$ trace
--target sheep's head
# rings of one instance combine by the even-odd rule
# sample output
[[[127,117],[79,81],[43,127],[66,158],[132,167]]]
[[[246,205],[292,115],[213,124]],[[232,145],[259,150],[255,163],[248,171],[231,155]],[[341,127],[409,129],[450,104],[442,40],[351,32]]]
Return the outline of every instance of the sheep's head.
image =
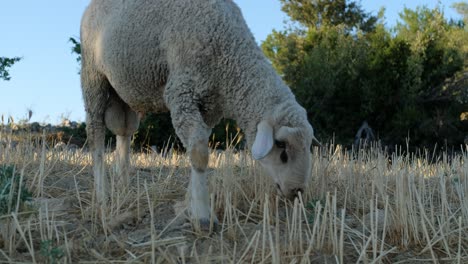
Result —
[[[258,125],[254,143],[252,147],[252,154],[254,159],[258,160],[274,180],[280,194],[290,199],[296,197],[298,192],[303,193],[309,177],[311,173],[311,162],[312,162],[310,150],[311,145],[314,138],[312,127],[307,123],[300,127],[279,126],[277,129],[267,121],[261,121]]]

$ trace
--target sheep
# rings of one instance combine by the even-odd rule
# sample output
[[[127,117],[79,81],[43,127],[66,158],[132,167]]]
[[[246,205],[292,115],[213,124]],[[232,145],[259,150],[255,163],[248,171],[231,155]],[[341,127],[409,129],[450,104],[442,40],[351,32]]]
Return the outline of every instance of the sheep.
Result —
[[[59,141],[59,142],[55,144],[53,148],[55,151],[62,152],[70,152],[72,153],[78,151],[80,148],[75,144],[68,144],[61,141]]]
[[[211,130],[223,117],[234,119],[244,131],[254,159],[260,163],[274,180],[280,194],[290,198],[303,191],[311,172],[311,144],[314,137],[313,129],[308,121],[305,109],[299,105],[290,89],[275,71],[256,43],[237,5],[232,0],[170,0],[134,0],[130,1],[102,0],[93,0],[84,13],[81,24],[82,58],[81,82],[86,114],[88,140],[93,156],[93,171],[97,198],[100,203],[105,203],[108,187],[103,161],[105,126],[117,136],[116,161],[119,178],[124,184],[128,184],[130,137],[137,130],[141,116],[148,112],[165,112],[170,111],[173,125],[187,151],[191,165],[191,178],[189,192],[191,218],[204,227],[208,225],[211,216],[207,188],[208,140]]]
[[[355,139],[353,144],[356,149],[363,148],[365,148],[371,145],[371,143],[375,141],[375,137],[372,128],[368,125],[367,121],[364,121],[361,126],[358,130],[355,136]]]

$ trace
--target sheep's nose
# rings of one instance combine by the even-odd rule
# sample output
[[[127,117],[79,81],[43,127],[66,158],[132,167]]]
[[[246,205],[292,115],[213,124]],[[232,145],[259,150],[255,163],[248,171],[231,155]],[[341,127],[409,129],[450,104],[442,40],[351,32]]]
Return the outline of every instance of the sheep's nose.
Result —
[[[300,192],[302,196],[304,192],[304,189],[302,188],[296,188],[292,190],[292,195],[293,193],[294,197],[298,197]]]
[[[299,197],[299,194],[300,192],[302,196],[304,192],[304,189],[299,187],[300,188],[295,188],[291,189],[288,191],[284,192],[282,188],[281,189],[281,185],[277,183],[276,186],[278,194],[279,194],[282,196],[291,200],[295,200],[294,199]]]
[[[301,194],[304,193],[304,189],[302,188],[297,188],[292,191],[295,192],[297,195],[300,191]]]

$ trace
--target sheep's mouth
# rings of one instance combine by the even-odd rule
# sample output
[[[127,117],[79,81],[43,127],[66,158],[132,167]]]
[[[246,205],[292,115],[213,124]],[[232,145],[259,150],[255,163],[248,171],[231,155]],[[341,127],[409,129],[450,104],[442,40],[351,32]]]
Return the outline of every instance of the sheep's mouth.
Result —
[[[300,197],[298,196],[302,196],[304,193],[304,189],[302,188],[295,188],[292,193],[292,198],[295,199]]]
[[[297,188],[293,189],[293,191],[287,195],[285,195],[281,188],[281,187],[277,182],[276,185],[277,193],[282,197],[290,200],[293,201],[297,198],[298,198],[304,194],[304,189],[302,188]]]

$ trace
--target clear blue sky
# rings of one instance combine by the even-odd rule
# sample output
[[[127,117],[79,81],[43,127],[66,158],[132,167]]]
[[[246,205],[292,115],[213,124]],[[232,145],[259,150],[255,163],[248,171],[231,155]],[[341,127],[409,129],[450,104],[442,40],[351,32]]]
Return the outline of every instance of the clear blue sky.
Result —
[[[32,121],[58,123],[62,115],[69,116],[71,120],[84,121],[85,117],[78,72],[79,68],[75,55],[71,54],[71,45],[68,41],[69,37],[79,37],[79,26],[82,13],[90,0],[74,0],[70,1],[58,0],[41,1],[22,0],[4,1],[0,4],[0,56],[5,57],[19,56],[24,58],[10,69],[11,81],[0,81],[0,115],[13,116],[16,120],[26,117],[27,108],[34,112]],[[274,29],[283,29],[283,22],[287,17],[281,11],[279,0],[234,0],[242,9],[245,18],[252,32],[259,43]],[[393,26],[398,18],[398,14],[404,7],[413,8],[419,5],[426,5],[431,8],[437,4],[438,0],[410,0],[406,1],[388,0],[362,0],[361,4],[366,11],[376,13],[383,5],[386,9],[386,20],[388,26]],[[442,0],[446,17],[458,17],[450,7],[454,0]]]

